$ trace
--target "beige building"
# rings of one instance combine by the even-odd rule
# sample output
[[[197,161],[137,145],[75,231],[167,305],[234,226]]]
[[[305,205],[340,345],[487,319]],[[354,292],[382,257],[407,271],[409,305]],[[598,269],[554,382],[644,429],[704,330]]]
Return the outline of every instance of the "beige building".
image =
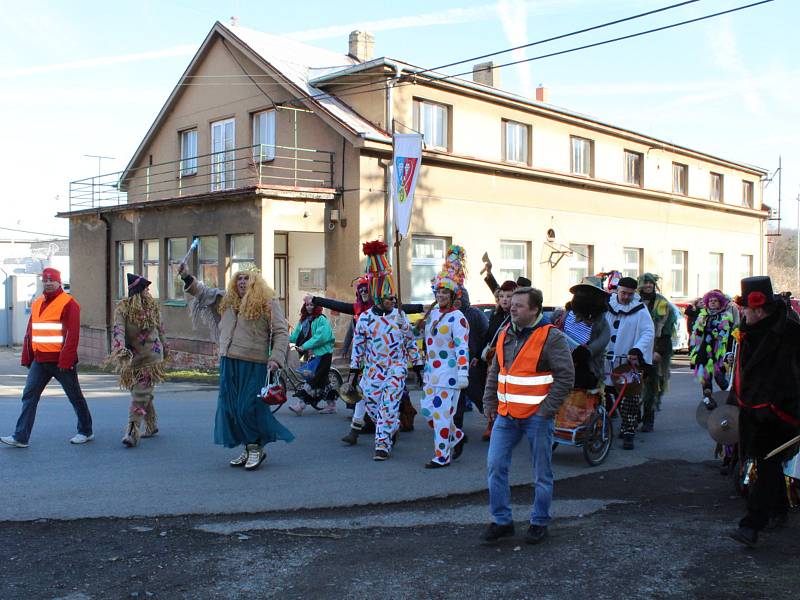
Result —
[[[766,271],[765,232],[768,213],[761,203],[764,170],[669,143],[548,104],[544,89],[533,100],[499,90],[495,70],[478,66],[473,81],[447,77],[387,58],[372,58],[372,37],[359,31],[351,34],[348,55],[341,55],[249,29],[216,22],[123,172],[71,183],[70,198],[70,251],[73,292],[83,306],[82,359],[93,363],[105,353],[113,304],[124,291],[124,273],[138,270],[156,283],[170,337],[182,360],[213,364],[213,349],[204,331],[192,331],[175,268],[194,237],[201,241],[191,260],[193,270],[209,284],[221,286],[238,267],[257,264],[281,297],[291,321],[295,321],[305,292],[348,300],[353,296],[351,280],[362,271],[361,243],[376,238],[393,239],[387,224],[387,170],[392,158],[391,132],[423,132],[425,144],[409,236],[400,243],[399,276],[403,300],[430,301],[430,279],[440,265],[448,242],[463,244],[468,253],[468,285],[474,303],[492,299],[479,274],[484,251],[492,258],[498,280],[526,274],[554,306],[567,300],[569,285],[588,274],[616,268],[634,276],[648,270],[662,275],[664,292],[676,301],[694,297],[713,287],[736,293],[740,277]]]

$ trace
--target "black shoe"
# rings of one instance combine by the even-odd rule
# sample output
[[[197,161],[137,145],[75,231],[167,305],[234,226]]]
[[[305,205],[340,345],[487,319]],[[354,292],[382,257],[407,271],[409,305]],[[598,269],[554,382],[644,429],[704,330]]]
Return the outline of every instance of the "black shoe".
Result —
[[[425,462],[424,468],[429,469],[436,469],[448,467],[450,466],[450,463],[440,463],[433,460],[431,460],[426,463]]]
[[[634,450],[634,436],[631,434],[625,434],[623,437],[623,450]]]
[[[784,513],[776,516],[770,517],[766,526],[766,529],[771,530],[778,529],[783,527],[787,524],[788,520],[788,513]]]
[[[389,452],[386,450],[380,449],[375,451],[373,458],[373,460],[378,461],[384,461],[388,459],[389,457]]]
[[[755,547],[757,543],[758,534],[755,529],[740,526],[736,529],[732,530],[728,533],[729,537],[738,542],[750,548]]]
[[[654,426],[652,422],[644,422],[639,430],[644,433],[653,432],[654,428]]]
[[[547,526],[535,525],[530,525],[527,531],[525,538],[525,542],[528,544],[536,544],[541,542],[545,540],[548,536],[548,531]]]
[[[341,437],[341,441],[351,446],[357,444],[358,438],[360,431],[356,429],[351,427],[351,428],[347,435],[342,438]]]
[[[467,442],[467,437],[465,434],[454,447],[452,453],[451,460],[457,460],[461,455],[463,453],[464,447]]]
[[[514,536],[515,531],[513,523],[505,525],[499,525],[495,523],[491,523],[481,535],[481,543],[484,545],[492,545],[497,543],[502,538]]]

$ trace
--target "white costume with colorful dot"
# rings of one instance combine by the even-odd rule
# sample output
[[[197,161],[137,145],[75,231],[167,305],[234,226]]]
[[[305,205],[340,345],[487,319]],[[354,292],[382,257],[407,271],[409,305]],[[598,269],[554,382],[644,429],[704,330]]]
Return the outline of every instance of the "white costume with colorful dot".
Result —
[[[454,426],[453,417],[458,399],[460,389],[467,387],[468,380],[469,354],[468,348],[469,328],[466,318],[458,309],[441,311],[434,307],[426,321],[425,330],[426,358],[424,373],[424,396],[422,400],[422,414],[434,430],[434,461],[443,464],[449,463],[452,447],[463,438],[463,432]]]

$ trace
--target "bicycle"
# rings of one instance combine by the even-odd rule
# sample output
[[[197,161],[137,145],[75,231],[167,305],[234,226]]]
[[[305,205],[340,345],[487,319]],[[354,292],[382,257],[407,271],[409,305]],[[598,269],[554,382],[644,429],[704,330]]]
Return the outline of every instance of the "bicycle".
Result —
[[[287,401],[291,393],[294,393],[303,388],[307,381],[314,374],[305,368],[306,362],[301,359],[296,347],[290,343],[286,364],[279,370],[278,375],[279,381],[286,391]],[[343,378],[340,372],[335,367],[331,366],[329,371],[328,378],[329,385],[336,397],[339,397],[339,389],[343,383]],[[286,402],[271,406],[272,414],[276,413]]]

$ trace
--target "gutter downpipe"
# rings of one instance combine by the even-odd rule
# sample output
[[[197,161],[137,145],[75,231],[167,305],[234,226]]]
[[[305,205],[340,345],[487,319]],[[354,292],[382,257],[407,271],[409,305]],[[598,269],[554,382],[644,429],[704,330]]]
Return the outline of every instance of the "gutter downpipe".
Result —
[[[107,218],[98,209],[97,214],[98,219],[104,223],[105,227],[106,260],[105,261],[105,353],[108,354],[110,347],[111,323],[112,314],[111,309],[111,304],[112,300],[110,287],[111,265],[112,252],[111,251],[111,225]]]
[[[385,216],[384,229],[384,241],[390,249],[387,256],[389,264],[393,267],[395,266],[394,253],[392,250],[395,242],[395,220],[393,212],[392,192],[393,156],[393,152],[385,168],[385,191],[384,212]],[[387,81],[386,104],[386,128],[391,136],[394,132],[393,103],[393,88],[401,76],[402,72],[401,66],[397,64],[393,64],[394,70],[394,76]],[[399,273],[395,273],[396,280],[399,280]]]

